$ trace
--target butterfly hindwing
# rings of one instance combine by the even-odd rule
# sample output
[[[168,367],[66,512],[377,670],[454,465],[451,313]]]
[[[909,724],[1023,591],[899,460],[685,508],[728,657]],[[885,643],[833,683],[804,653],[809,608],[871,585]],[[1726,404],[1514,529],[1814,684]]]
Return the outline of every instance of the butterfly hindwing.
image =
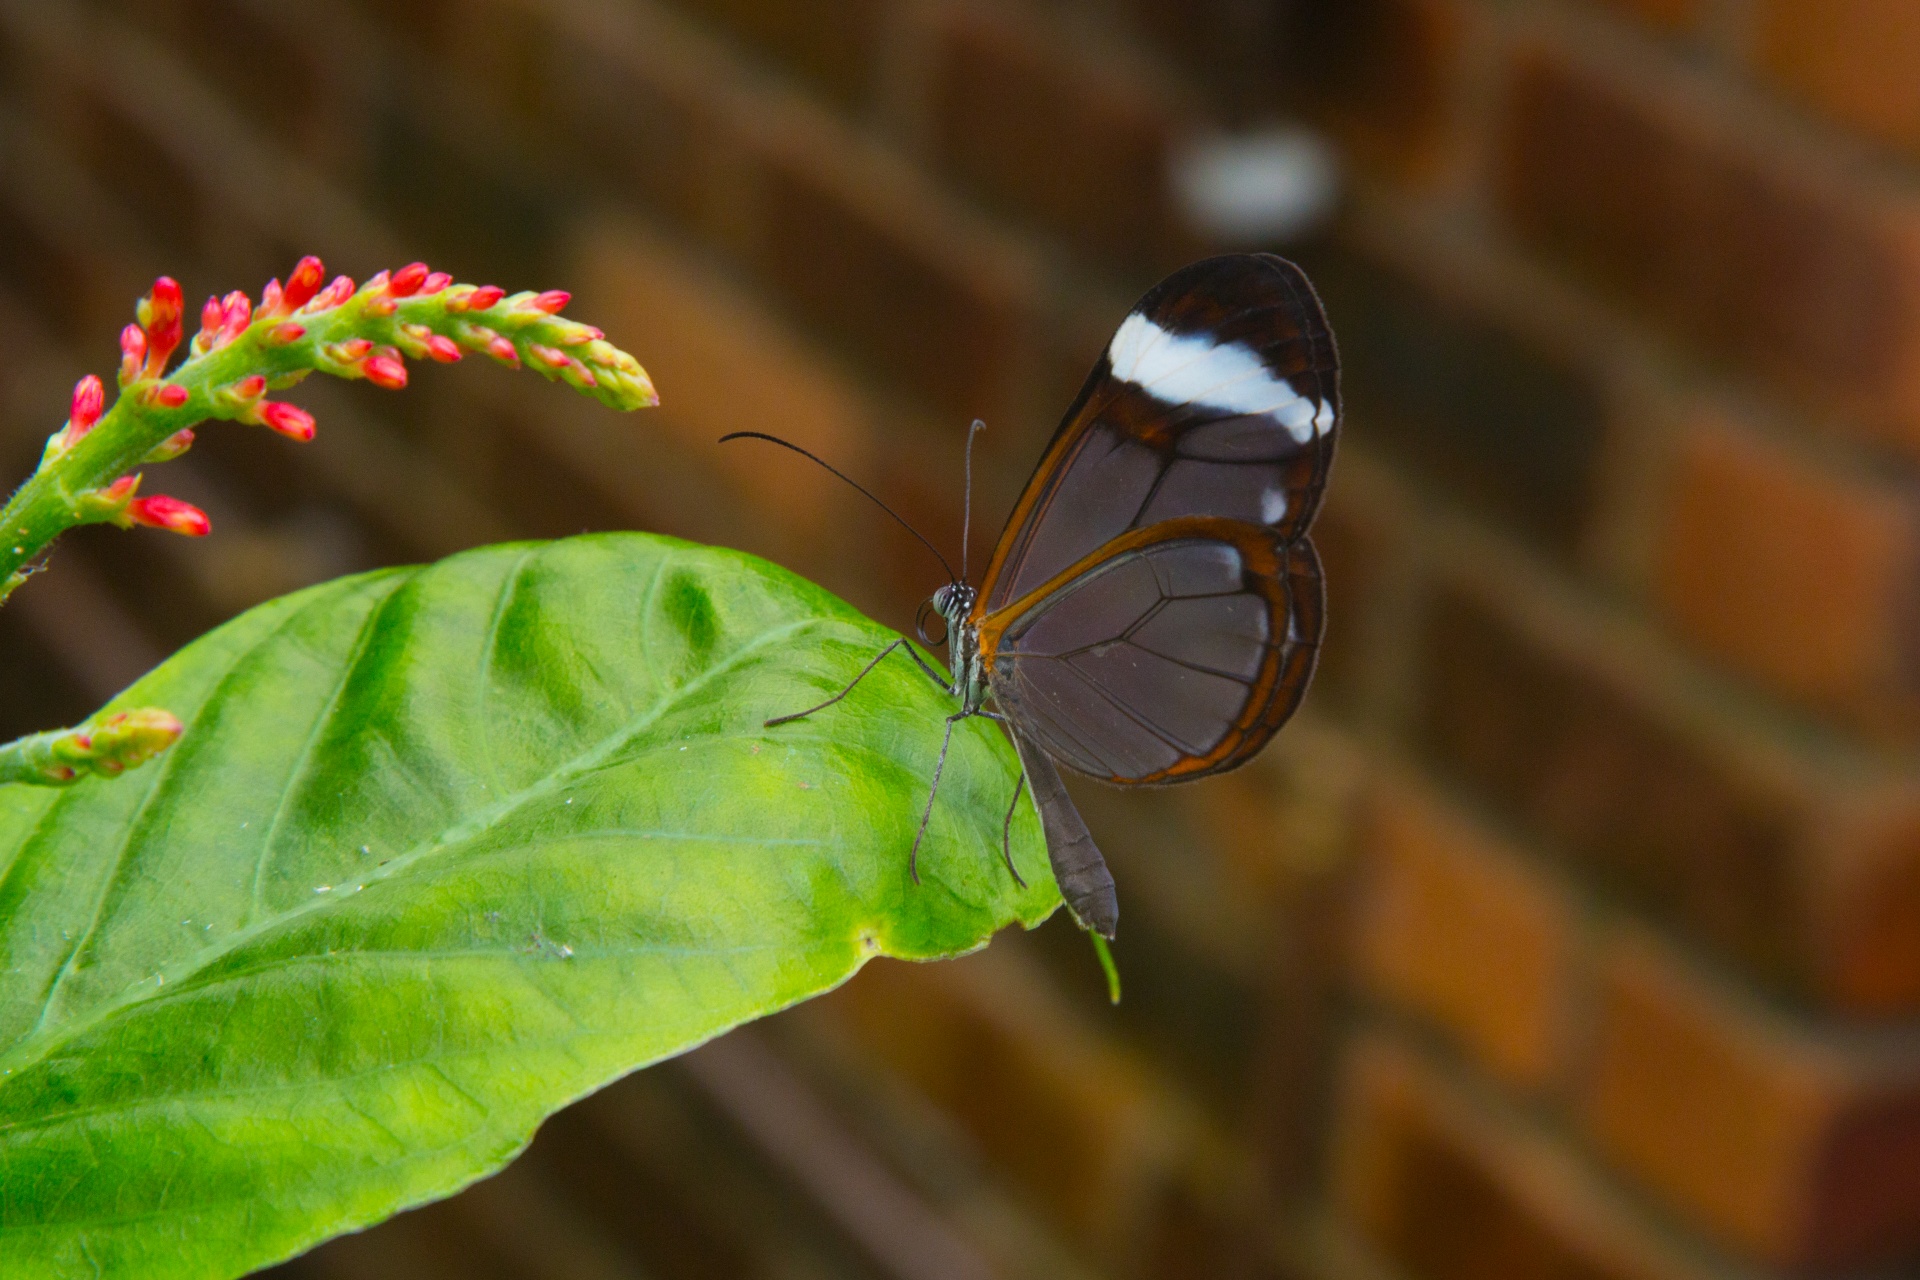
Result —
[[[1323,310],[1305,277],[1294,265],[1272,255],[1236,255],[1206,260],[1178,271],[1150,291],[1120,325],[1053,439],[1008,522],[984,581],[979,608],[980,615],[1016,600],[1127,531],[1183,516],[1223,517],[1265,527],[1289,543],[1303,534],[1316,512],[1334,448],[1340,414],[1337,357]]]
[[[1013,721],[1058,761],[1082,773],[1126,785],[1171,782],[1232,768],[1255,753],[1294,710],[1310,678],[1324,623],[1324,596],[1318,560],[1306,538],[1288,544],[1274,529],[1215,517],[1182,517],[1123,535],[1044,585],[982,620],[981,641],[994,694]]]

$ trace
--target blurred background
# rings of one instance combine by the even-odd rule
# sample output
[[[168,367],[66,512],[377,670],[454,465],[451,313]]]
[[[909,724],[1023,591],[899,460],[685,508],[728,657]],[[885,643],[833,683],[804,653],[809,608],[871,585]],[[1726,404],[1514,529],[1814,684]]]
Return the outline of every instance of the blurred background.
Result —
[[[981,502],[991,534],[1116,320],[1164,270],[1219,248],[1275,248],[1308,266],[1343,345],[1349,418],[1318,538],[1332,590],[1327,658],[1303,712],[1255,765],[1224,779],[1142,796],[1080,791],[1121,885],[1126,1003],[1110,1009],[1084,939],[1063,919],[950,965],[873,964],[841,991],[618,1084],[552,1119],[520,1162],[462,1195],[284,1265],[282,1280],[661,1277],[1229,1277],[1421,1280],[1920,1275],[1920,4],[1890,0],[0,0],[0,451],[24,478],[82,372],[109,373],[133,299],[164,271],[196,298],[280,276],[306,251],[357,277],[415,259],[509,289],[559,287],[656,375],[664,407],[629,417],[484,363],[416,368],[404,395],[314,378],[297,397],[321,422],[309,447],[223,423],[152,482],[210,510],[212,539],[83,530],[0,616],[0,731],[70,724],[176,646],[259,600],[336,574],[509,538],[635,527],[749,548],[795,567],[900,628],[940,577],[927,555],[832,480],[772,448],[713,443],[727,429],[769,429],[821,450],[954,547],[966,421],[987,420]]]

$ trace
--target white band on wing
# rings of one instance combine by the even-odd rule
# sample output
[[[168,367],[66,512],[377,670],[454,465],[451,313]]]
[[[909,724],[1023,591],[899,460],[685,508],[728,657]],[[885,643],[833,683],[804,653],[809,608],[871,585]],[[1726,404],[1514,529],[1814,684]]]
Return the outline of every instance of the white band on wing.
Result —
[[[1239,343],[1216,343],[1204,335],[1177,334],[1160,327],[1140,313],[1132,313],[1120,324],[1109,346],[1108,357],[1114,376],[1171,405],[1192,404],[1229,413],[1273,416],[1301,445],[1333,427],[1334,408],[1325,398],[1317,401],[1296,393],[1284,378],[1275,377],[1256,352]]]

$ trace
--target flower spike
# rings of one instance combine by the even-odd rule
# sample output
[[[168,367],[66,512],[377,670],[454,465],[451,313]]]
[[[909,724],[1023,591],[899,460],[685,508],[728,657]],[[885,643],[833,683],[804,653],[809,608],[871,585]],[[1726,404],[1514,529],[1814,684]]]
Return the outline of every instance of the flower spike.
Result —
[[[260,425],[296,441],[314,437],[314,417],[301,408],[266,396],[294,385],[315,370],[396,390],[407,386],[409,359],[452,363],[475,351],[512,368],[525,365],[622,410],[656,403],[653,387],[637,360],[606,342],[600,330],[559,316],[571,297],[562,289],[508,294],[500,286],[461,284],[417,261],[357,284],[346,275],[327,280],[319,257],[302,257],[285,279],[268,282],[257,303],[241,291],[206,299],[183,364],[168,370],[184,336],[184,306],[178,282],[162,276],[136,304],[136,322],[122,330],[118,381],[123,393],[110,406],[99,378],[84,378],[75,389],[68,420],[49,440],[39,470],[0,513],[17,534],[0,542],[0,600],[27,578],[26,567],[62,529],[84,523],[142,525],[199,537],[209,528],[203,511],[165,495],[138,495],[139,475],[122,473],[127,467],[174,458],[194,444],[196,421],[209,417]],[[80,440],[104,433],[113,444],[75,450]]]

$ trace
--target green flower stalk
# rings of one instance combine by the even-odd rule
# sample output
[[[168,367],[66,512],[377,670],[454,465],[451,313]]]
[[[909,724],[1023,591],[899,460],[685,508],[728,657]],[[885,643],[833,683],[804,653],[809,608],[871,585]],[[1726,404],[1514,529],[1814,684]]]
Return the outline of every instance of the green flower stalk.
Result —
[[[292,403],[268,398],[316,371],[398,390],[407,384],[407,359],[453,362],[475,352],[512,368],[526,367],[624,411],[658,403],[650,378],[632,356],[608,343],[599,329],[559,316],[570,296],[560,291],[508,293],[496,286],[460,284],[418,262],[359,284],[342,275],[327,284],[322,261],[310,255],[299,262],[285,283],[269,281],[257,306],[242,291],[207,300],[184,360],[169,373],[168,366],[184,337],[184,306],[178,283],[163,276],[136,306],[136,322],[122,331],[118,395],[109,407],[101,380],[90,374],[76,385],[67,422],[49,438],[37,470],[0,511],[0,602],[25,581],[45,549],[67,528],[96,523],[153,527],[193,537],[211,532],[204,512],[167,495],[142,495],[139,467],[176,457],[192,446],[195,426],[210,418],[260,425],[298,442],[313,438],[315,419]],[[85,772],[111,774],[143,761],[173,740],[140,736],[152,749],[88,747],[78,743],[122,740],[84,726],[0,746],[0,781],[67,782]],[[167,713],[142,710],[123,714],[149,726]]]

